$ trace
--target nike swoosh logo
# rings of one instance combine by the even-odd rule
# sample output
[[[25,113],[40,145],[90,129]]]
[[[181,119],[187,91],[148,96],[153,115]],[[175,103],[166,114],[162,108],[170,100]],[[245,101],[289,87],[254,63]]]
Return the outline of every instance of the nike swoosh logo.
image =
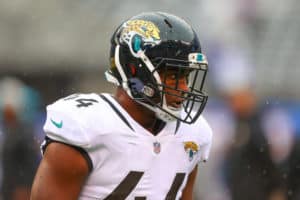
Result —
[[[52,119],[51,120],[51,121],[53,124],[54,125],[58,128],[62,128],[63,124],[63,123],[62,119],[60,122],[57,122]]]

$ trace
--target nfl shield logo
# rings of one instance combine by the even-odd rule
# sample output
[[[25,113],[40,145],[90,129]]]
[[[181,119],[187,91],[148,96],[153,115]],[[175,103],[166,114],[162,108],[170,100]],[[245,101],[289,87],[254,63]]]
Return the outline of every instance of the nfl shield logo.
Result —
[[[153,150],[156,154],[160,153],[161,149],[161,144],[158,142],[154,142],[153,145]]]

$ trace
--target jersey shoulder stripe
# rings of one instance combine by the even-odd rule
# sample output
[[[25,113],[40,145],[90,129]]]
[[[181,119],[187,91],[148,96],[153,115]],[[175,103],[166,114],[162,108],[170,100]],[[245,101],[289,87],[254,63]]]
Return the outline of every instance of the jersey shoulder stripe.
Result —
[[[109,99],[104,96],[105,95],[100,94],[99,96],[106,102],[109,104],[109,105],[116,113],[123,121],[130,129],[134,131],[134,130],[126,118],[122,114]]]

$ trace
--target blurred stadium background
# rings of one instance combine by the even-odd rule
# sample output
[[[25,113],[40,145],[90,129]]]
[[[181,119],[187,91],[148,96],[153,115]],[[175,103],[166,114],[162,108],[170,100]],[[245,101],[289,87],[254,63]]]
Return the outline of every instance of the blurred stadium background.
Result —
[[[210,162],[200,166],[199,179],[196,190],[196,199],[215,200],[236,199],[230,189],[230,181],[227,177],[225,157],[236,142],[237,128],[240,121],[236,119],[232,95],[241,91],[248,91],[246,99],[253,98],[250,108],[262,114],[259,121],[271,153],[273,164],[279,168],[280,176],[287,180],[292,167],[288,165],[295,145],[299,139],[300,125],[300,94],[299,90],[300,62],[300,2],[296,0],[277,1],[273,0],[229,0],[225,1],[213,0],[191,0],[187,1],[177,0],[146,1],[130,0],[56,0],[48,1],[26,0],[1,0],[0,6],[0,148],[2,164],[0,176],[3,199],[27,199],[33,172],[40,158],[38,147],[43,138],[42,125],[45,118],[45,106],[59,98],[77,92],[111,92],[112,88],[105,80],[103,74],[109,64],[108,60],[111,35],[120,22],[138,13],[148,11],[160,11],[169,12],[182,17],[190,23],[199,35],[203,50],[208,56],[210,67],[207,88],[210,98],[205,114],[215,133],[215,139]],[[295,197],[298,190],[287,187],[288,183],[284,183],[283,189],[289,198]],[[9,138],[7,132],[15,132],[15,136]],[[282,162],[289,170],[282,170]],[[281,194],[276,193],[274,198],[281,198]],[[25,143],[23,150],[16,148]],[[300,164],[294,168],[300,170]],[[11,193],[14,197],[5,197]],[[242,97],[237,99],[244,102]],[[30,127],[30,131],[23,128]],[[271,139],[280,138],[275,141]]]

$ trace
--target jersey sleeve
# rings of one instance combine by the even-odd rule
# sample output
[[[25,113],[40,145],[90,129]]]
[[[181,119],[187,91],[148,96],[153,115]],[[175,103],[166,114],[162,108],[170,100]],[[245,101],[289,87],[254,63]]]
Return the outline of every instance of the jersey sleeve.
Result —
[[[68,106],[63,103],[58,102],[51,105],[47,106],[47,114],[46,121],[44,126],[44,130],[46,134],[46,136],[53,140],[57,141],[78,147],[83,148],[88,148],[90,143],[87,136],[85,132],[84,126],[82,122],[78,121],[76,114]]]
[[[206,162],[209,158],[211,147],[212,146],[213,132],[207,121],[202,117],[201,116],[198,124],[198,128],[200,137],[199,136],[200,143],[199,141],[200,146],[200,150],[198,158],[198,162]]]
[[[47,114],[45,123],[43,128],[46,135],[45,139],[41,147],[41,151],[43,152],[51,142],[58,142],[66,144],[73,147],[79,151],[86,159],[91,170],[95,166],[97,166],[101,163],[103,159],[99,153],[99,149],[103,148],[102,141],[103,143],[102,137],[106,132],[107,122],[106,124],[107,115],[103,114],[106,112],[105,108],[106,104],[103,104],[98,94],[91,93],[89,94],[74,94],[59,100],[50,105],[47,106]]]
[[[199,160],[199,162],[201,161],[206,162],[209,158],[211,146],[212,143],[210,142],[206,144],[201,147],[201,156]]]

